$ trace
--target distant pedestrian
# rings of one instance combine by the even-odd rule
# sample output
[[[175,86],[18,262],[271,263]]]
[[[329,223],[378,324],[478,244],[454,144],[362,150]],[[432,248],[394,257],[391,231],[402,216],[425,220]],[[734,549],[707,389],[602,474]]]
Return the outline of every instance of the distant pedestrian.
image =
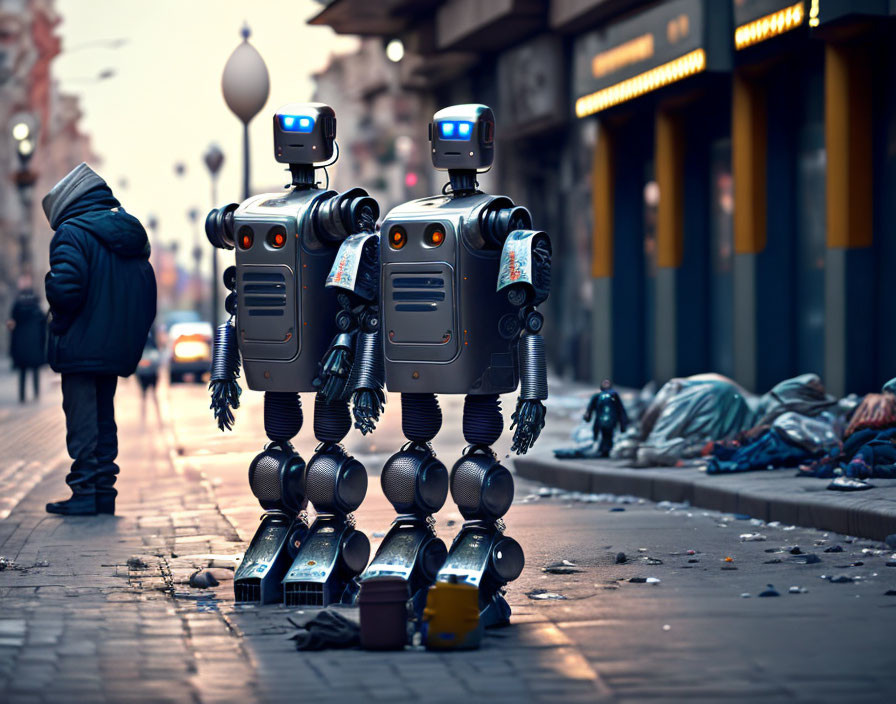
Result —
[[[592,396],[584,417],[585,422],[593,421],[593,438],[598,444],[598,457],[605,458],[609,456],[613,446],[615,429],[617,424],[622,432],[626,431],[629,421],[624,406],[618,393],[612,387],[610,380],[604,379],[601,384],[601,391]]]
[[[161,419],[157,388],[161,355],[155,333],[155,329],[151,329],[147,337],[143,352],[137,368],[136,375],[141,388],[141,416],[144,424],[146,419],[146,406],[147,396],[150,396],[154,406],[157,421],[161,424]]]
[[[117,430],[114,417],[114,397],[118,376],[130,376],[138,365],[156,310],[156,283],[149,260],[150,245],[142,224],[122,208],[105,181],[83,162],[69,173],[43,198],[42,207],[55,234],[50,245],[50,267],[45,286],[50,309],[48,359],[51,367],[62,376],[63,409],[66,417],[68,451],[74,462],[66,479],[73,497],[46,505],[47,512],[71,515],[114,514],[117,446]]]
[[[13,367],[19,371],[19,402],[25,404],[26,396],[27,376],[30,371],[33,378],[33,391],[35,400],[39,397],[39,375],[40,367],[45,364],[46,330],[46,316],[33,289],[32,279],[30,275],[23,275],[19,280],[17,296],[13,305],[7,325],[11,332],[10,349]]]

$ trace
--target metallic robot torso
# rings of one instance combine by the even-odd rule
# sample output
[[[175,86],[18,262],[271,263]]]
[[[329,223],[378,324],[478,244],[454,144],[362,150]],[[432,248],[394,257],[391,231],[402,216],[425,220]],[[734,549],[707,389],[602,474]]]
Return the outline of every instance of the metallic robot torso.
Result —
[[[382,266],[381,307],[387,389],[405,393],[490,394],[511,392],[517,387],[519,379],[514,338],[516,310],[497,289],[502,250],[487,246],[480,229],[480,219],[486,211],[513,206],[508,198],[478,193],[462,197],[435,196],[403,204],[391,210],[381,225],[380,249]]]
[[[334,296],[324,294],[325,279],[336,255],[336,248],[324,245],[315,231],[313,214],[322,202],[337,194],[333,191],[314,189],[298,189],[285,193],[272,193],[255,196],[243,202],[234,213],[234,239],[236,246],[237,335],[248,387],[255,390],[314,392],[313,381],[320,361],[332,337],[334,316],[339,309]]]

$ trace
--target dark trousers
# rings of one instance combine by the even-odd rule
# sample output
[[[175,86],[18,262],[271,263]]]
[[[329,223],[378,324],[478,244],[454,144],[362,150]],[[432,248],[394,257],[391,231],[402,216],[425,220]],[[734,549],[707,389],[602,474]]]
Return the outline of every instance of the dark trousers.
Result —
[[[597,457],[609,457],[612,450],[614,439],[614,427],[606,428],[595,423],[593,430],[594,437],[600,436],[599,437]]]
[[[66,417],[66,440],[68,452],[73,460],[72,467],[65,480],[74,493],[106,493],[115,496],[118,492],[113,488],[119,468],[114,461],[118,454],[117,431],[114,416],[114,396],[117,385],[117,375],[79,374],[62,374],[63,409]]]
[[[34,399],[38,398],[39,394],[39,367],[23,367],[19,369],[19,402],[24,403],[26,399],[26,378],[29,371],[33,374],[33,381]]]

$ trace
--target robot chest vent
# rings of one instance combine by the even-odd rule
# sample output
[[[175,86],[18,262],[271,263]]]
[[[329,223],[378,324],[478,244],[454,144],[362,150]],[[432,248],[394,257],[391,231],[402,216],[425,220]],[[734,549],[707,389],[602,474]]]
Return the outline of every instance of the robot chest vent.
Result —
[[[446,263],[430,263],[426,264],[389,264],[385,267],[384,308],[387,339],[390,346],[433,346],[439,348],[438,357],[450,360],[456,352],[457,336],[457,326],[454,295],[454,269]],[[408,355],[415,356],[408,349]]]
[[[438,304],[444,302],[446,297],[444,277],[436,272],[417,275],[395,275],[392,280],[392,299],[395,310],[401,312],[435,312],[440,308]]]
[[[286,305],[287,283],[284,274],[275,272],[246,272],[242,278],[242,307],[250,317],[278,317],[283,316]]]

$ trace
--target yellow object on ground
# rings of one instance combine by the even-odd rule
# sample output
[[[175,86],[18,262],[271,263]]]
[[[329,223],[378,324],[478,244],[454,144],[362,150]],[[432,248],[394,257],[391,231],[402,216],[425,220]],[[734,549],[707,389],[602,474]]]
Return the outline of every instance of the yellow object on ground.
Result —
[[[424,637],[426,648],[433,650],[464,649],[474,649],[479,647],[483,630],[479,618],[479,610],[478,587],[469,584],[454,582],[438,582],[430,588],[423,616],[424,624]]]

